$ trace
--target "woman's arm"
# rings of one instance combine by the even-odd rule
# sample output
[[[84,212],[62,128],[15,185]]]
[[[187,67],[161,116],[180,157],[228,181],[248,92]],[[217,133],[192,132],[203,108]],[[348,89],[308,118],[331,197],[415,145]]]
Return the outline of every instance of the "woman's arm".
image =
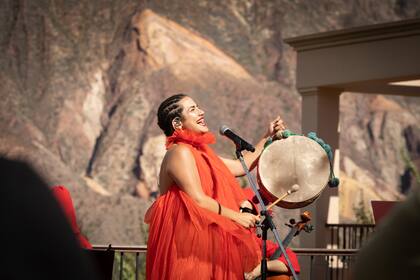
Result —
[[[258,143],[255,147],[255,151],[253,152],[248,152],[250,151],[243,152],[243,156],[246,166],[251,170],[255,167],[257,160],[262,152],[264,147],[264,145],[268,138],[268,136],[264,136]],[[221,157],[220,156],[221,159],[228,168],[233,175],[237,177],[245,175],[245,172],[242,165],[238,159],[234,160],[235,159],[229,159]]]
[[[167,162],[165,171],[179,187],[193,199],[199,206],[215,213],[219,213],[219,203],[215,200],[207,195],[203,192],[199,175],[196,165],[194,157],[188,147],[181,145],[177,145],[168,152]],[[247,228],[255,226],[256,221],[260,221],[258,217],[249,213],[241,213],[226,207],[222,206],[221,207],[220,215],[230,219],[235,222]]]
[[[243,155],[246,166],[251,170],[256,166],[257,160],[264,149],[264,145],[268,138],[274,135],[279,131],[281,131],[285,129],[284,123],[282,119],[278,116],[277,118],[270,123],[266,134],[262,138],[255,146],[255,152],[244,152]],[[224,163],[228,168],[234,176],[241,176],[245,175],[245,171],[243,169],[242,165],[239,160],[229,159],[224,158],[220,157]]]

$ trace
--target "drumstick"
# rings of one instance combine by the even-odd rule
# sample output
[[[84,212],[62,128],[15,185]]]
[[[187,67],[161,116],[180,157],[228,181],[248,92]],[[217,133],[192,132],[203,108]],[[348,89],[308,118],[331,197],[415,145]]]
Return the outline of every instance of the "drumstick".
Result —
[[[268,206],[266,210],[269,210],[275,205],[286,197],[292,193],[293,193],[299,190],[299,185],[295,184],[294,184],[291,189],[286,192],[285,194],[278,198],[278,199]]]

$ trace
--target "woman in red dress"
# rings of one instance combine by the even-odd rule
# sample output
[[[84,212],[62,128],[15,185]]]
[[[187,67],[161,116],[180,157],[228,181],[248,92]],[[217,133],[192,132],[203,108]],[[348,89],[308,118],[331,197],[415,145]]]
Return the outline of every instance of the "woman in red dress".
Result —
[[[167,136],[167,152],[162,163],[159,178],[160,195],[146,213],[145,221],[150,224],[148,243],[146,273],[148,279],[244,279],[244,273],[252,271],[260,262],[260,249],[251,231],[259,217],[250,213],[242,213],[238,211],[240,206],[247,202],[247,197],[234,177],[245,174],[239,161],[219,157],[207,145],[216,142],[209,130],[204,119],[204,111],[189,97],[180,93],[163,101],[158,110],[158,124]],[[278,117],[271,123],[267,133],[256,146],[255,153],[244,153],[244,158],[248,167],[252,166],[262,151],[266,140],[280,130],[284,129],[283,121]]]

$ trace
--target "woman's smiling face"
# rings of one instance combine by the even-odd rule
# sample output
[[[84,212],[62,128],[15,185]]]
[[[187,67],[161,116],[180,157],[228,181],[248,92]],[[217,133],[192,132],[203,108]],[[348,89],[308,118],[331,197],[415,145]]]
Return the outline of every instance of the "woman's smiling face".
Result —
[[[204,112],[196,103],[192,98],[186,96],[178,102],[183,107],[181,124],[182,122],[182,128],[193,132],[200,133],[204,133],[209,131],[206,123],[204,119]]]

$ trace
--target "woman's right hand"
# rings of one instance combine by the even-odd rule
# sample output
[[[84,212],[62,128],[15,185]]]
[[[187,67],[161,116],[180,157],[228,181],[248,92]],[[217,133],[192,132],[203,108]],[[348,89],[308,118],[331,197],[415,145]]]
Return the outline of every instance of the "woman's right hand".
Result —
[[[241,225],[246,228],[256,227],[255,226],[258,221],[259,223],[260,221],[260,217],[257,216],[250,213],[242,213],[238,212],[236,217],[235,218],[235,222]]]

